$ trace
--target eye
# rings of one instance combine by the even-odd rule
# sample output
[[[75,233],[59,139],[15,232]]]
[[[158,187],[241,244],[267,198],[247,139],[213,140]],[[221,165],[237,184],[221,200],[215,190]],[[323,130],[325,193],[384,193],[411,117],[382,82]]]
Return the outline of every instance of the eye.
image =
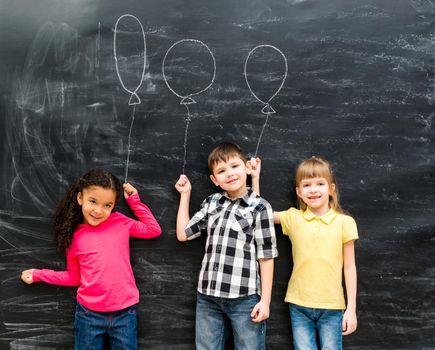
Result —
[[[111,204],[107,204],[106,203],[105,208],[109,209],[113,206]]]
[[[96,201],[92,199],[91,199],[88,201],[92,204],[96,204]]]

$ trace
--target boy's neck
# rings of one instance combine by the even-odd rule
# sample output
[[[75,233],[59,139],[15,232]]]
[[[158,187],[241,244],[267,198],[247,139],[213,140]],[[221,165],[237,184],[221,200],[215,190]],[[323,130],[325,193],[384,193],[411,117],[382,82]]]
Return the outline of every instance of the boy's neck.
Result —
[[[237,191],[233,192],[226,192],[231,199],[234,200],[244,197],[247,194],[248,190],[247,186],[245,184],[245,186],[241,188]]]

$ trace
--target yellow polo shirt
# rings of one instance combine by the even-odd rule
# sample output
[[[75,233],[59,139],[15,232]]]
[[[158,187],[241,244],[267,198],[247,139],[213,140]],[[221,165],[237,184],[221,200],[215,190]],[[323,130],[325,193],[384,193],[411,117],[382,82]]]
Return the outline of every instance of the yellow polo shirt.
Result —
[[[349,241],[358,239],[357,227],[354,219],[348,215],[340,214],[331,209],[328,213],[320,217],[316,216],[308,209],[304,211],[292,208],[279,212],[283,233],[289,237],[292,243],[293,269],[284,301],[307,307],[327,309],[346,309],[342,283],[343,259],[343,244]]]

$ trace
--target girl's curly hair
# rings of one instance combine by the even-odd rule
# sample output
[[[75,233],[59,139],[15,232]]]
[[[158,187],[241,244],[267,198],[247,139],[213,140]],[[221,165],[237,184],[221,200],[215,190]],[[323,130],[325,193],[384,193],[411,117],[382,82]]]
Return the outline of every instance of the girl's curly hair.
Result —
[[[78,178],[75,182],[70,185],[67,191],[57,206],[54,215],[54,233],[58,251],[66,255],[72,243],[74,233],[78,225],[83,222],[83,218],[82,209],[77,200],[78,193],[92,186],[99,186],[106,189],[111,189],[115,191],[116,195],[116,201],[118,200],[122,192],[122,187],[119,179],[110,172],[106,170],[95,168]]]

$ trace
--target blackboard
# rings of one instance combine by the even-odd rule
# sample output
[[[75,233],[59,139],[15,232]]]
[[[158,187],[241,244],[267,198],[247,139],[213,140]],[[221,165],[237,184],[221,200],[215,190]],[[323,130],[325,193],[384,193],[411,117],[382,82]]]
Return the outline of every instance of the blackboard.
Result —
[[[194,349],[195,288],[205,240],[201,239],[184,244],[177,242],[174,228],[179,195],[172,187],[183,169],[193,182],[192,213],[214,189],[208,178],[207,153],[220,141],[238,142],[249,154],[257,153],[263,159],[262,194],[277,211],[294,204],[293,179],[295,165],[302,159],[316,154],[333,162],[341,192],[341,202],[358,222],[360,239],[356,245],[358,276],[358,308],[359,328],[355,334],[344,339],[346,349],[433,349],[435,345],[434,257],[435,239],[435,144],[434,140],[435,86],[435,2],[431,0],[251,0],[193,1],[1,0],[0,5],[0,135],[1,139],[0,244],[0,349],[66,349],[72,347],[75,289],[41,284],[26,286],[19,278],[21,270],[31,267],[64,268],[64,259],[56,253],[51,230],[53,208],[70,181],[93,166],[105,167],[137,186],[144,201],[151,207],[163,229],[163,235],[154,241],[131,241],[132,263],[142,299],[138,308],[140,349]],[[267,340],[267,349],[287,349],[291,348],[290,320],[283,299],[292,264],[290,244],[277,227],[279,248]],[[282,89],[276,93],[286,65],[288,69]],[[130,214],[122,200],[117,210]],[[262,51],[250,52],[259,45],[271,45]],[[261,113],[268,102],[274,113]]]

